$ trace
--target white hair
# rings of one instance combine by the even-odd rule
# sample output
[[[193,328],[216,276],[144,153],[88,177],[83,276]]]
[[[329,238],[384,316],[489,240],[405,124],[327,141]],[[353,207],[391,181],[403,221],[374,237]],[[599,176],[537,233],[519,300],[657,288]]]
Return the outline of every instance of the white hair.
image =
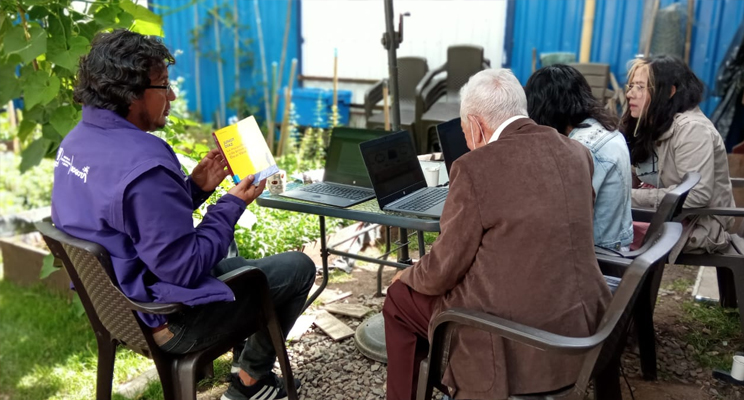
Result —
[[[479,115],[491,129],[496,129],[501,123],[514,116],[519,115],[527,116],[527,99],[522,86],[510,69],[497,68],[483,70],[472,76],[469,80],[460,90],[460,116],[465,122],[468,115]]]

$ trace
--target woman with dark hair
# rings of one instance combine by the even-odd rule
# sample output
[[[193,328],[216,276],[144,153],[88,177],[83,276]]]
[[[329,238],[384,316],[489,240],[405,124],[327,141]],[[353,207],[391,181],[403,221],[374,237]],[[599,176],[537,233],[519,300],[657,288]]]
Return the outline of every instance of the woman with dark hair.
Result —
[[[701,173],[701,180],[690,192],[683,207],[688,208],[715,207],[735,207],[729,175],[727,156],[722,138],[712,123],[702,112],[698,106],[703,96],[703,84],[687,65],[677,58],[662,55],[634,60],[629,72],[626,94],[629,105],[621,118],[621,129],[627,137],[631,154],[631,162],[635,167],[634,188],[632,192],[633,207],[656,208],[665,194],[679,184],[686,173],[694,171]],[[682,238],[669,257],[673,261],[681,251],[703,250],[710,253],[720,251],[728,246],[730,239],[726,230],[733,225],[732,217],[706,216],[697,216],[688,221]]]
[[[559,132],[581,143],[591,151],[594,164],[594,171],[592,183],[595,194],[594,213],[594,241],[596,246],[618,250],[627,249],[633,240],[633,231],[630,194],[632,180],[630,158],[625,140],[617,130],[617,120],[592,94],[591,88],[585,78],[573,67],[558,64],[545,67],[535,72],[529,79],[526,86],[529,117],[539,124],[553,127]]]

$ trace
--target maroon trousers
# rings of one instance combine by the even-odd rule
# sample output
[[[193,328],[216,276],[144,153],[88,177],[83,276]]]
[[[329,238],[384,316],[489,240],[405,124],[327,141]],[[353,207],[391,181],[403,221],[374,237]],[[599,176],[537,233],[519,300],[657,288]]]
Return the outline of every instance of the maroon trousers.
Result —
[[[388,288],[383,310],[385,326],[385,337],[388,360],[387,373],[387,400],[404,400],[415,399],[420,362],[428,355],[428,326],[431,318],[436,297],[420,294],[401,282],[397,281]]]

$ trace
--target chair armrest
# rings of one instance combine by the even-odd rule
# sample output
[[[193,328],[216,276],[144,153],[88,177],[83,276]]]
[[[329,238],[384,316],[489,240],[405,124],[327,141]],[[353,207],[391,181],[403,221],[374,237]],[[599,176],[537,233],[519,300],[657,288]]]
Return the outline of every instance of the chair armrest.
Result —
[[[416,115],[423,114],[428,108],[424,108],[424,91],[428,88],[435,76],[441,73],[445,72],[446,63],[435,69],[428,71],[416,86],[415,92],[416,104]]]
[[[365,92],[364,99],[365,116],[368,120],[372,115],[372,111],[374,107],[377,103],[383,99],[383,88],[384,80],[380,80],[371,87]]]
[[[490,59],[484,58],[482,65],[482,68],[485,69],[490,69],[491,67],[491,63]]]
[[[652,219],[656,211],[655,209],[639,208],[631,208],[632,216],[632,220],[636,222],[650,222]]]
[[[163,303],[141,302],[134,301],[129,298],[130,308],[136,311],[151,314],[170,314],[181,311],[188,307],[180,303]]]
[[[732,182],[732,187],[744,187],[744,178],[730,178],[731,184]]]
[[[701,208],[683,209],[679,216],[675,218],[675,221],[679,221],[687,217],[692,216],[708,216],[712,215],[721,216],[744,217],[744,208],[722,207],[715,207],[713,208]]]
[[[423,114],[430,109],[435,102],[446,95],[446,78],[442,78],[433,81],[430,85],[425,88],[419,93],[417,92],[415,103],[415,121],[421,121]]]
[[[567,354],[582,354],[601,344],[605,339],[609,331],[604,335],[600,334],[585,338],[566,337],[537,329],[483,312],[458,308],[452,308],[437,315],[432,322],[432,329],[435,331],[443,326],[450,324],[467,326],[501,336],[506,339],[521,343],[542,350],[549,350]]]
[[[441,78],[433,81],[429,87],[425,88],[422,93],[423,105],[424,105],[423,110],[424,112],[430,108],[435,102],[441,98],[446,95],[446,86],[447,82],[446,78]]]

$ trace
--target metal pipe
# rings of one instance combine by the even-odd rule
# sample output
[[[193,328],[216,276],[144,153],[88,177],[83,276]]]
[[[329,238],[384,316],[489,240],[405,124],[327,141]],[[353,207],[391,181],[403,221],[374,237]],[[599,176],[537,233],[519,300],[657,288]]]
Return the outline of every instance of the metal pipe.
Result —
[[[400,109],[398,83],[398,76],[397,57],[396,53],[398,43],[394,26],[394,21],[393,0],[385,0],[385,20],[386,26],[387,44],[389,71],[389,88],[392,99],[391,108],[391,120],[392,130],[396,131],[400,129]]]

